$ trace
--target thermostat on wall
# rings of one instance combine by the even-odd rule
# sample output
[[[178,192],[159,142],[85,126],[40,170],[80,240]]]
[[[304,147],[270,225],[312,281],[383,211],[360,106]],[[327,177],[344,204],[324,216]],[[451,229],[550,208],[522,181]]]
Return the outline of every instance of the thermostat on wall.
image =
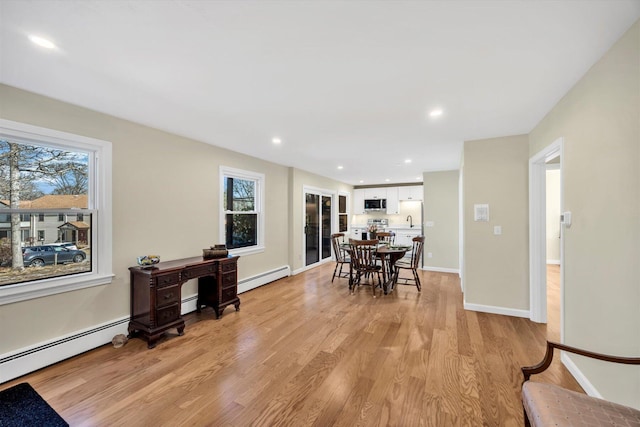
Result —
[[[474,204],[474,221],[480,221],[485,222],[489,221],[489,205],[487,204]]]

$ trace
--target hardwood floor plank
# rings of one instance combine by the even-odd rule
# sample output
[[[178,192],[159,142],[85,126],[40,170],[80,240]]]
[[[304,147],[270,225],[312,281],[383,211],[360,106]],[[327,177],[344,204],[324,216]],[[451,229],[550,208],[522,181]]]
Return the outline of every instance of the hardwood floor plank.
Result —
[[[157,425],[162,426],[245,426],[249,425],[334,426],[497,426],[522,425],[522,409],[520,400],[521,366],[537,363],[544,353],[544,339],[558,327],[535,324],[525,319],[465,311],[458,275],[419,271],[423,285],[421,293],[413,286],[399,286],[393,293],[372,298],[371,288],[363,285],[351,296],[345,278],[330,282],[334,264],[330,263],[242,294],[242,312],[227,309],[220,320],[209,310],[185,316],[186,327],[184,337],[171,331],[150,351],[142,340],[132,339],[120,350],[107,345],[1,385],[0,390],[26,380],[73,426]],[[557,359],[540,378],[580,392],[580,387]]]

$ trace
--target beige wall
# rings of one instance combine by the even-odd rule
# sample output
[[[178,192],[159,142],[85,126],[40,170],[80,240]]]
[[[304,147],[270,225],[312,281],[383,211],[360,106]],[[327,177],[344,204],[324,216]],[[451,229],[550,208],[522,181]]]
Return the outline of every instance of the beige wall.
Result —
[[[337,195],[340,192],[350,193],[350,203],[353,204],[353,187],[349,185],[295,168],[291,168],[290,172],[291,204],[290,220],[291,244],[290,250],[291,254],[291,265],[294,272],[298,271],[303,268],[305,263],[303,243],[304,219],[304,186],[327,191]],[[337,233],[338,226],[336,220],[334,220],[334,229]]]
[[[610,49],[560,101],[530,133],[530,154],[536,153],[560,137],[564,139],[563,167],[564,171],[564,210],[573,213],[573,225],[565,231],[564,250],[565,339],[567,343],[602,352],[640,356],[640,61],[640,20]],[[638,369],[575,359],[577,365],[604,397],[640,407],[640,374]]]
[[[560,207],[560,169],[552,169],[546,171],[546,258],[548,263],[557,263],[560,259]]]
[[[223,165],[263,173],[266,177],[266,249],[263,253],[244,256],[239,261],[239,275],[240,279],[289,264],[288,251],[289,233],[289,168],[139,125],[6,86],[0,84],[1,116],[5,119],[110,141],[113,145],[113,269],[115,276],[111,284],[2,306],[0,312],[0,324],[12,326],[0,328],[0,354],[55,338],[129,315],[129,266],[135,265],[136,256],[155,252],[166,260],[199,255],[202,249],[221,241],[219,234],[219,166]],[[183,286],[183,297],[195,293],[194,282]]]
[[[424,216],[423,223],[430,221],[434,222],[434,227],[424,227],[425,240],[424,255],[424,268],[459,270],[459,223],[458,219],[459,209],[459,171],[454,171],[428,172],[423,174],[424,192]],[[427,257],[426,253],[432,253],[432,258]]]
[[[464,226],[464,257],[465,303],[485,311],[491,311],[491,307],[499,307],[503,313],[518,313],[513,310],[529,310],[528,259],[528,139],[525,135],[464,142],[463,204]],[[474,204],[489,204],[489,222],[474,222]],[[494,235],[494,226],[502,226],[502,235]]]

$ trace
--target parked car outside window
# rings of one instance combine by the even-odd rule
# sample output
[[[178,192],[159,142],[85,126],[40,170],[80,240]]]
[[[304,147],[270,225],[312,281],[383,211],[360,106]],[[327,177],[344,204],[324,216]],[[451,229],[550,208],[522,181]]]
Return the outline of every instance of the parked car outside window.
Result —
[[[28,247],[23,248],[23,260],[25,266],[39,266],[61,264],[71,262],[79,263],[86,259],[86,253],[80,250],[69,249],[61,246],[47,245],[40,246]]]

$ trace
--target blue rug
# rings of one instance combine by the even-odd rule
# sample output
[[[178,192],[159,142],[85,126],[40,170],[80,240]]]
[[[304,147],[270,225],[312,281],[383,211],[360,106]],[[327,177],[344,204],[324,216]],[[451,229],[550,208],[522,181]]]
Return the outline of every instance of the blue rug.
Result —
[[[63,427],[68,427],[68,425],[52,407],[27,383],[21,383],[0,392],[0,427],[27,427],[32,426]]]

